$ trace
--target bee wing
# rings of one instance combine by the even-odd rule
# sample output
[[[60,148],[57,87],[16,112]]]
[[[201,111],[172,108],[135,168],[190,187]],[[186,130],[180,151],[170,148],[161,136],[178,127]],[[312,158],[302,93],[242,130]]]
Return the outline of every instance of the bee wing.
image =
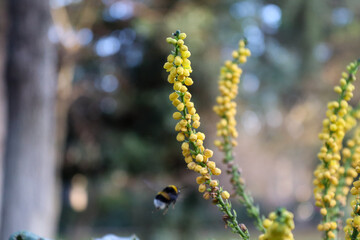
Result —
[[[143,180],[143,181],[147,187],[155,192],[159,191],[159,189],[156,189],[155,185],[148,180],[144,179]]]

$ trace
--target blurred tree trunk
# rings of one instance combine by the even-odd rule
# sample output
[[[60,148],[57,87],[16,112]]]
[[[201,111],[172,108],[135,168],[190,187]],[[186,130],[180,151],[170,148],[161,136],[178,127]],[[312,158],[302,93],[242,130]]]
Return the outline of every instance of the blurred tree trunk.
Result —
[[[6,74],[8,95],[8,135],[6,144],[5,167],[5,179],[2,232],[0,238],[6,240],[11,233],[20,230],[28,230],[45,237],[54,237],[58,213],[58,196],[56,176],[55,145],[55,114],[56,76],[56,52],[54,47],[49,41],[47,35],[51,21],[49,1],[39,0],[8,0],[8,20],[9,24]]]
[[[3,179],[4,175],[3,166],[3,160],[5,152],[5,146],[6,124],[6,108],[5,75],[4,71],[5,67],[5,56],[6,34],[6,17],[5,4],[3,0],[0,3],[0,232],[1,230],[1,211],[3,191]]]

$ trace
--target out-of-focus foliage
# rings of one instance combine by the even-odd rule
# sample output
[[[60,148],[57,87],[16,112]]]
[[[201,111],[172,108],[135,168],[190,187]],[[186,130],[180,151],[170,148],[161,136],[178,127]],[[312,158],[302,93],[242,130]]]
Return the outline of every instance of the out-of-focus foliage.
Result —
[[[164,38],[179,28],[188,34],[187,42],[192,51],[191,59],[195,84],[191,86],[193,97],[202,118],[201,130],[207,134],[206,145],[212,148],[217,119],[212,110],[215,100],[218,74],[223,61],[228,58],[242,36],[247,37],[252,55],[244,68],[238,100],[239,146],[235,149],[237,161],[242,168],[248,187],[265,213],[277,206],[283,205],[294,212],[299,228],[313,227],[311,220],[318,217],[313,204],[311,187],[312,171],[316,162],[315,156],[320,144],[317,137],[326,108],[326,102],[334,95],[332,89],[346,63],[357,57],[355,51],[360,38],[360,4],[357,0],[339,1],[217,1],[167,1],[163,0],[133,1],[104,0],[100,1],[51,0],[53,10],[66,9],[72,26],[77,26],[74,30],[79,52],[71,57],[76,65],[69,96],[71,100],[67,121],[66,147],[62,157],[63,207],[59,234],[69,239],[80,239],[112,232],[122,235],[137,234],[140,239],[206,239],[210,237],[220,237],[225,233],[216,211],[211,209],[196,191],[195,184],[184,166],[174,131],[175,121],[171,119],[172,107],[167,100],[171,90],[162,67],[169,50]],[[175,184],[184,188],[174,210],[170,209],[165,216],[153,209],[153,196],[167,184]],[[69,40],[69,32],[64,30],[56,20],[49,32],[49,38],[59,45],[60,57],[66,56],[67,49],[61,43],[61,37]],[[234,204],[240,218],[250,229],[251,221],[245,218],[244,209]],[[204,232],[204,226],[210,226],[221,235]],[[87,15],[80,14],[86,5],[92,11]],[[354,104],[359,101],[355,90]],[[64,58],[59,64],[65,63],[70,59]],[[220,158],[221,154],[216,152],[214,158]],[[226,175],[221,182],[228,182]],[[66,47],[75,43],[68,41]],[[85,24],[91,20],[94,24]]]

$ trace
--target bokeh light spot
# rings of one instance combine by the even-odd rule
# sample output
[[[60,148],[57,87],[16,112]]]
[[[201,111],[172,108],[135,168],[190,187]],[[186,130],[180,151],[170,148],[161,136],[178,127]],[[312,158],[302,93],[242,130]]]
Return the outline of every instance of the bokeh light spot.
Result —
[[[109,37],[104,37],[99,39],[96,44],[95,46],[95,50],[97,54],[101,57],[105,57],[110,56],[116,53],[120,50],[121,45],[119,41],[116,37],[112,36],[107,36]]]

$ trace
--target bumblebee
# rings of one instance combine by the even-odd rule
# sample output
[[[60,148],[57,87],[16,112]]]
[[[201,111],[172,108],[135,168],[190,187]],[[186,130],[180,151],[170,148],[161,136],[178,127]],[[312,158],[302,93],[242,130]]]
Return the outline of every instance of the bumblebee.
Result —
[[[170,186],[167,186],[160,192],[155,196],[154,201],[154,205],[156,209],[164,210],[165,208],[164,214],[167,212],[168,208],[170,205],[171,204],[175,205],[177,199],[180,192],[177,187],[173,185],[168,185]]]

